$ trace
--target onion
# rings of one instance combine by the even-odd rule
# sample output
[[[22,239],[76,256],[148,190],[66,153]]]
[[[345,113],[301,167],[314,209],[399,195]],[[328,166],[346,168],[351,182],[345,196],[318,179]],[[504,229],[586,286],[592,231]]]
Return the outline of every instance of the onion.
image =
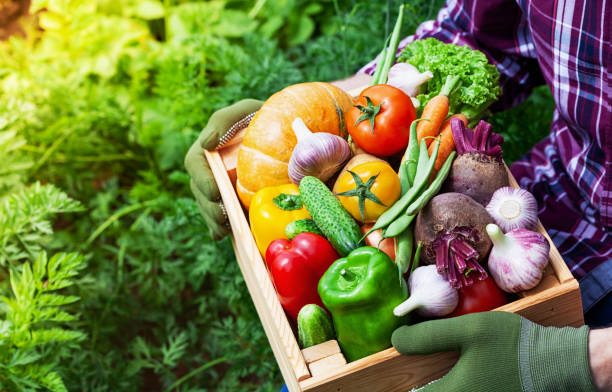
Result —
[[[487,212],[491,215],[497,225],[505,232],[517,229],[527,229],[532,230],[536,228],[537,224],[537,203],[534,196],[526,190],[512,187],[502,187],[493,193],[492,197],[486,208]]]
[[[419,314],[425,317],[436,317],[448,315],[454,311],[457,306],[459,299],[458,291],[450,286],[448,281],[438,273],[435,265],[429,265],[416,268],[411,274],[409,278],[409,285],[411,296],[405,301],[394,308],[394,315],[400,317],[416,309]]]

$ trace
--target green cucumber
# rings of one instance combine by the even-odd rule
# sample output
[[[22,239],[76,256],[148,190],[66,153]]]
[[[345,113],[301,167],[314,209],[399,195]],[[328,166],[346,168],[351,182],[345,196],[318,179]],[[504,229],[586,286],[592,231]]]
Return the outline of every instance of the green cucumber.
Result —
[[[361,239],[362,235],[359,225],[344,208],[328,187],[320,180],[311,176],[306,176],[300,182],[299,186],[300,196],[304,205],[314,221],[336,250],[341,256],[345,256],[353,250],[363,245]]]
[[[285,229],[285,233],[288,239],[293,239],[297,235],[304,232],[308,232],[316,234],[323,236],[323,234],[316,224],[312,219],[302,219],[291,222],[287,225]]]
[[[307,304],[301,308],[297,318],[298,326],[298,335],[299,341],[303,348],[305,348],[319,344],[329,340],[335,339],[335,335],[332,323],[326,311],[318,305],[314,304]]]

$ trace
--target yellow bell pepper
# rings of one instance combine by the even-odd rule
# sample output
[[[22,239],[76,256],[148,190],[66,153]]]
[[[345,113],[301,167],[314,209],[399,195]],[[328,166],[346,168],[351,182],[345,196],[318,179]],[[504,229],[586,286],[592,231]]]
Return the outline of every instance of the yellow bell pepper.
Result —
[[[387,162],[369,161],[358,165],[341,173],[334,187],[334,192],[345,209],[359,222],[365,223],[376,221],[380,215],[394,204],[401,197],[401,186],[398,175]]]
[[[285,232],[285,227],[290,223],[296,220],[311,218],[309,214],[299,199],[299,190],[297,185],[293,184],[285,184],[285,185],[266,187],[259,190],[253,197],[249,209],[249,217],[251,229],[260,253],[264,256],[268,246],[272,241],[282,238],[287,238]]]

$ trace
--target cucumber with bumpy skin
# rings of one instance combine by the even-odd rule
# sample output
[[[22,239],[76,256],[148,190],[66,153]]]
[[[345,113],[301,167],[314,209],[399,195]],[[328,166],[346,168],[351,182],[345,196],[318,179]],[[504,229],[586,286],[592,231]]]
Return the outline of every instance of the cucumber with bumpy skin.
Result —
[[[299,234],[304,232],[308,232],[316,234],[323,236],[323,234],[316,224],[312,219],[302,219],[291,222],[287,225],[285,229],[285,233],[288,239],[292,239]]]
[[[326,311],[321,307],[315,304],[307,304],[300,311],[297,318],[298,326],[298,335],[299,341],[303,348],[305,348],[322,343],[326,341],[334,339],[335,335],[332,323]]]
[[[361,241],[362,234],[358,225],[348,212],[344,208],[328,187],[320,180],[311,176],[306,176],[300,182],[299,186],[300,196],[304,205],[314,221],[336,250],[341,256],[345,256],[353,250],[363,245]]]

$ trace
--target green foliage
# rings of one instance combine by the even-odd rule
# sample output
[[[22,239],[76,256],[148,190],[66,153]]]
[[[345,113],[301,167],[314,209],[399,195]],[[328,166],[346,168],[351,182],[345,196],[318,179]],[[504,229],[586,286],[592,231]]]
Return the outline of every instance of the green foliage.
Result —
[[[307,80],[330,80],[349,76],[376,55],[389,31],[400,0],[383,3],[352,0],[215,1],[131,0],[37,0],[32,3],[41,25],[26,27],[27,35],[0,43],[0,210],[0,294],[12,299],[8,274],[18,283],[32,275],[31,298],[21,304],[20,312],[49,318],[28,324],[31,331],[53,330],[47,343],[25,349],[13,344],[2,349],[0,371],[1,389],[35,389],[99,391],[175,390],[190,391],[278,390],[282,380],[270,348],[237,265],[229,239],[213,242],[190,194],[189,179],[181,163],[188,148],[214,111],[245,97],[264,99],[287,85]],[[521,137],[528,138],[529,122],[543,124],[538,108],[549,110],[550,97],[544,96],[521,110],[523,124],[504,114],[495,115],[496,128],[525,130]],[[405,34],[411,33],[421,21],[434,17],[442,1],[412,1],[406,13]],[[81,269],[83,257],[89,261],[83,277],[54,275],[54,279],[70,286],[49,293],[36,288],[50,280],[49,265],[64,273]],[[83,255],[61,254],[46,262],[47,277],[36,273],[39,252],[63,249]],[[1,346],[18,333],[5,304],[5,320],[0,322]],[[510,136],[505,153],[518,154],[526,149]],[[42,303],[50,294],[65,298],[50,307]],[[63,336],[73,338],[60,344]]]
[[[66,194],[51,184],[43,185],[37,182],[33,185],[24,189],[20,192],[9,195],[4,200],[0,200],[0,265],[4,267],[15,264],[20,261],[31,259],[47,244],[53,233],[51,218],[56,214],[62,213],[82,211],[83,209],[80,203],[72,199]]]
[[[67,390],[59,373],[55,370],[61,361],[66,359],[77,346],[77,342],[82,341],[85,337],[83,332],[63,326],[68,323],[74,324],[78,317],[66,311],[66,306],[80,300],[77,296],[59,294],[58,290],[66,290],[75,284],[75,277],[85,266],[83,257],[74,253],[59,253],[48,259],[46,253],[42,251],[31,266],[29,262],[23,264],[21,271],[15,268],[10,271],[10,284],[12,291],[12,297],[2,297],[4,320],[0,322],[0,389],[9,391],[32,390],[50,390],[56,392],[63,392]]]

